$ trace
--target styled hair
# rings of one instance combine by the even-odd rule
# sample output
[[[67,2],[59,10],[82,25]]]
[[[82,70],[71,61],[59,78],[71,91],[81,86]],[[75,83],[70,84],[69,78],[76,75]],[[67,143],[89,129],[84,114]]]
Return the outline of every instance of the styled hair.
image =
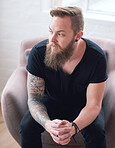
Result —
[[[55,16],[62,17],[62,18],[66,16],[69,16],[71,20],[72,28],[75,34],[80,30],[82,30],[83,32],[84,26],[84,20],[83,16],[82,11],[79,7],[57,7],[56,9],[52,9],[50,12],[50,14],[53,18]]]

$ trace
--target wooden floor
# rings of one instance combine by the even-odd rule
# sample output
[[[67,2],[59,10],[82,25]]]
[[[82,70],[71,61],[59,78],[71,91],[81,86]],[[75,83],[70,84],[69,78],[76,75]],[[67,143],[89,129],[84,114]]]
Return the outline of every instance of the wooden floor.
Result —
[[[19,148],[21,147],[17,144],[8,131],[8,129],[6,127],[5,123],[4,123],[1,111],[1,103],[0,105],[0,148]]]

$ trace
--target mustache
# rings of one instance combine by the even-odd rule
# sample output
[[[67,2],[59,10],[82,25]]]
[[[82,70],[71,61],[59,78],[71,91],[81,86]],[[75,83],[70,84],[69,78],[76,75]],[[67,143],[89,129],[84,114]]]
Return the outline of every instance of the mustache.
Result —
[[[48,41],[47,43],[47,47],[51,48],[51,46],[54,46],[61,49],[61,46],[59,44],[52,42]]]

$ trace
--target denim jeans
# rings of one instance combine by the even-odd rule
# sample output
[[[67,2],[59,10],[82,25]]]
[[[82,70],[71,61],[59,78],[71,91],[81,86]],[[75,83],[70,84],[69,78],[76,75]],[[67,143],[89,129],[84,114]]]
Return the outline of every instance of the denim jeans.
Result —
[[[41,134],[44,130],[44,128],[35,121],[32,117],[29,111],[29,109],[23,118],[20,125],[21,142],[21,147],[24,148],[42,148],[41,138]],[[81,132],[84,138],[85,146],[87,148],[106,148],[105,132],[104,127],[104,123],[102,110],[99,115],[94,122],[85,128],[81,130]]]

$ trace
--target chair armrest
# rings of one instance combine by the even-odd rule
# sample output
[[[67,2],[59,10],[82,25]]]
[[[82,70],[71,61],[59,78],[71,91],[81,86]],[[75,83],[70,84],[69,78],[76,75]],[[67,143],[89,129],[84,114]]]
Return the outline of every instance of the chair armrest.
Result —
[[[115,87],[115,71],[112,71],[109,75],[107,82],[106,90],[104,98],[104,109],[105,117],[106,127],[107,147],[111,147],[111,148],[115,146],[115,140],[113,140],[113,137],[115,137],[115,89],[114,91]]]
[[[18,67],[13,73],[6,84],[6,85],[3,91],[1,98],[1,102],[3,117],[5,121],[7,127],[11,134],[18,143],[20,143],[19,126],[20,122],[28,107],[27,106],[27,85],[26,87],[27,79],[27,73],[25,68],[23,67]]]
[[[114,110],[114,113],[115,113],[115,106],[114,108],[115,102],[115,90],[114,92],[115,84],[115,71],[114,71],[109,74],[106,86],[105,94],[104,99],[104,108],[106,120],[107,123],[108,121],[110,117],[110,116],[113,112]],[[115,117],[115,114],[112,114],[114,115],[112,116]]]

